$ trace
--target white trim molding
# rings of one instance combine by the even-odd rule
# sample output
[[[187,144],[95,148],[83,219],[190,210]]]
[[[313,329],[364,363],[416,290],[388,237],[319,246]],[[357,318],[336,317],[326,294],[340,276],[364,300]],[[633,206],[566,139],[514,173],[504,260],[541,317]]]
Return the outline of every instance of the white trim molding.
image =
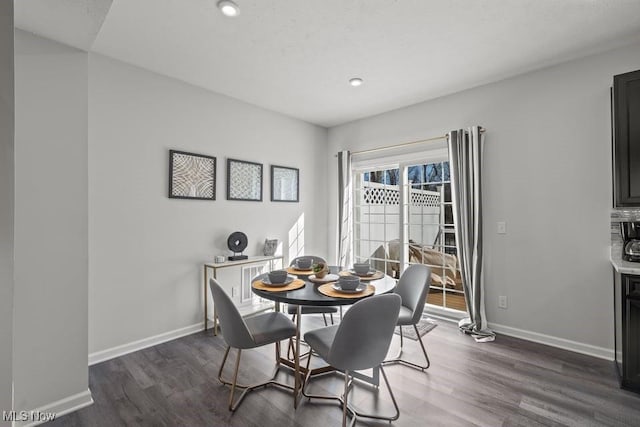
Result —
[[[89,354],[88,361],[89,366],[127,354],[150,347],[185,336],[204,330],[202,321],[198,323],[171,331],[146,338],[96,352]],[[213,323],[209,319],[209,328]]]
[[[17,411],[15,415],[17,419],[11,423],[13,427],[29,427],[39,425],[52,420],[60,417],[64,415],[86,407],[94,403],[89,388],[86,391],[70,396],[29,411]]]
[[[614,350],[609,348],[600,347],[552,336],[511,327],[493,323],[488,323],[489,328],[497,333],[555,347],[611,361],[614,361]]]
[[[605,348],[553,336],[493,323],[488,323],[489,328],[499,334],[513,337],[554,347],[611,361],[614,361],[614,350],[609,348]],[[468,317],[468,313],[448,309],[430,305],[426,305],[424,315],[435,318],[447,321],[456,322],[464,317]]]
[[[434,317],[453,322],[457,322],[464,318],[469,317],[468,313],[460,311],[434,305],[426,304],[424,310],[424,314],[430,317]]]

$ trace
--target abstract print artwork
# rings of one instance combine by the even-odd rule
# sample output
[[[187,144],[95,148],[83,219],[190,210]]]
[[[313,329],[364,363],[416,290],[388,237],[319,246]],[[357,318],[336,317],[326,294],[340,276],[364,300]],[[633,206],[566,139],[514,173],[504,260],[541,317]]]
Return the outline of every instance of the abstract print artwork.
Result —
[[[215,200],[216,194],[215,190],[216,184],[216,158],[209,156],[173,150],[170,150],[169,170],[169,197],[187,199]]]
[[[232,159],[227,159],[227,200],[254,201],[262,201],[262,175],[263,165],[259,163],[250,162]]]
[[[299,169],[281,166],[271,165],[271,201],[290,202],[299,202]]]
[[[265,242],[263,251],[263,255],[267,256],[271,256],[275,255],[277,249],[278,243],[278,239],[265,239]]]

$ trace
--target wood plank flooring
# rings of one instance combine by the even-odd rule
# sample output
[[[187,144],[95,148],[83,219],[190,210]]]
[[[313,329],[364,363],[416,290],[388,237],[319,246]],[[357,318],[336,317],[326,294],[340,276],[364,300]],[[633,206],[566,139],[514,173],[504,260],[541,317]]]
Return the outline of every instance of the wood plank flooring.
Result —
[[[444,307],[452,309],[467,312],[465,298],[463,293],[455,293],[451,291],[447,292],[445,301],[443,291],[431,288],[427,297],[426,302],[435,306]]]
[[[439,326],[424,337],[432,364],[425,374],[396,364],[385,368],[402,412],[396,426],[640,426],[640,395],[619,389],[612,362],[500,335],[494,343],[475,343],[471,337],[460,334],[454,324],[439,320]],[[341,424],[341,409],[335,404],[303,401],[294,412],[291,395],[274,387],[262,389],[249,395],[234,415],[227,410],[228,389],[217,382],[217,372],[225,347],[222,337],[215,337],[208,331],[198,333],[93,366],[89,368],[90,386],[96,404],[50,422],[50,426],[333,426]],[[271,373],[274,350],[272,345],[261,350],[243,351],[240,381],[257,383]],[[370,409],[390,415],[392,406],[384,385],[377,390],[370,386],[357,384],[353,392],[353,402],[364,410]],[[338,374],[332,374],[314,379],[309,391],[339,394],[344,382]],[[422,361],[417,341],[405,340],[405,355],[411,360]],[[321,325],[321,318],[306,315],[303,322],[310,327]],[[358,426],[389,426],[388,422],[372,422],[359,419]],[[280,380],[293,382],[293,377],[286,371],[279,375]],[[399,342],[396,334],[390,352],[394,354]],[[230,374],[233,363],[228,363],[226,373]]]

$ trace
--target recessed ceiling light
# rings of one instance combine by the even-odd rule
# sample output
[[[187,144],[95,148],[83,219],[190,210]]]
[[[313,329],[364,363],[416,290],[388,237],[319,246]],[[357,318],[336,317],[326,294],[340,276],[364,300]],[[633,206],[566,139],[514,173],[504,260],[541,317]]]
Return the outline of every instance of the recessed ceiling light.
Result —
[[[349,81],[350,85],[355,87],[359,86],[363,84],[363,80],[360,78],[351,78]]]
[[[230,0],[220,0],[217,4],[217,6],[225,16],[232,17],[238,16],[240,13],[240,9],[237,4]]]

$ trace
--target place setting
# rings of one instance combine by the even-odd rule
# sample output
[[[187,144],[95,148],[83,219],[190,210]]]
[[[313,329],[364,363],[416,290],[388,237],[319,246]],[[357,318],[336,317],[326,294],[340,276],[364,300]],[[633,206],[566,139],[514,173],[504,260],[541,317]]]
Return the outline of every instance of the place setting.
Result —
[[[339,272],[340,277],[345,277],[354,276],[359,278],[364,281],[376,280],[384,277],[384,273],[375,269],[371,268],[370,263],[354,263],[353,268]]]
[[[290,274],[305,276],[309,276],[314,273],[313,268],[313,260],[309,258],[298,258],[295,264],[287,268],[286,271]]]
[[[301,288],[305,286],[305,282],[292,276],[285,270],[277,270],[270,272],[264,278],[252,282],[252,287],[259,290],[263,290],[275,292],[289,291]]]
[[[324,284],[318,287],[319,292],[327,296],[341,298],[359,298],[375,294],[375,288],[373,285],[366,283],[362,283],[361,277],[353,275],[343,275],[338,277],[337,281]]]

